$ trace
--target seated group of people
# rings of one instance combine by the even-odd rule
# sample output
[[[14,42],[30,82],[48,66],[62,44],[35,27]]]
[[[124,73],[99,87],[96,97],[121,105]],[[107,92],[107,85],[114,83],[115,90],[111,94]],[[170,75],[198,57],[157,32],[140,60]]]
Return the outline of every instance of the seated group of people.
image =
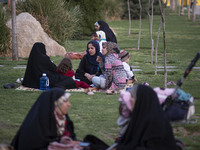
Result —
[[[64,89],[60,88],[53,88],[47,91],[44,91],[38,98],[30,110],[12,141],[11,146],[16,150],[92,150],[161,150],[177,150],[176,144],[171,125],[159,103],[157,95],[151,87],[139,84],[132,87],[130,90],[121,92],[119,99],[119,116],[117,123],[121,128],[115,141],[113,141],[114,144],[110,146],[102,140],[94,135],[89,134],[85,136],[83,140],[77,139],[74,130],[73,123],[68,114],[68,111],[71,105],[69,101],[71,93],[66,93]]]
[[[49,79],[50,88],[55,87],[63,88],[64,89],[83,88],[87,89],[92,87],[96,89],[108,89],[118,91],[124,89],[125,86],[128,80],[135,81],[134,75],[131,68],[128,64],[129,58],[129,53],[125,51],[119,49],[115,35],[106,23],[102,21],[99,21],[94,24],[100,29],[96,32],[101,42],[97,40],[92,40],[87,44],[87,48],[86,53],[82,58],[80,62],[79,67],[74,74],[72,63],[69,57],[65,57],[57,67],[46,54],[45,44],[37,42],[33,46],[28,60],[27,67],[22,84],[23,86],[33,88],[39,89],[40,83],[40,78],[45,72]],[[110,37],[107,40],[106,37]],[[105,30],[108,28],[110,30]],[[109,90],[107,91],[109,94]]]
[[[78,68],[74,74],[72,63],[69,58],[64,58],[57,67],[46,54],[45,44],[41,43],[35,43],[31,51],[28,61],[27,67],[22,85],[33,88],[40,89],[40,78],[42,73],[46,73],[49,78],[50,84],[50,90],[43,92],[38,98],[27,115],[11,143],[11,146],[16,150],[79,150],[83,149],[96,150],[151,150],[175,150],[177,149],[171,125],[170,124],[159,103],[157,95],[152,88],[144,85],[137,85],[126,91],[120,92],[119,103],[119,116],[117,123],[121,128],[115,141],[113,141],[114,144],[110,146],[95,136],[89,134],[82,140],[77,140],[73,124],[68,114],[68,110],[71,105],[69,99],[71,94],[65,92],[65,89],[78,88],[78,87],[89,88],[93,85],[97,88],[119,90],[124,88],[128,79],[134,80],[134,75],[128,64],[129,56],[128,52],[124,51],[120,51],[115,37],[115,41],[111,42],[107,39],[107,42],[102,42],[102,52],[101,54],[99,44],[96,40],[88,41],[86,53],[81,60]],[[102,22],[98,21],[95,25],[101,27]],[[89,143],[89,145],[81,145],[82,141]],[[106,37],[112,34],[109,31]]]

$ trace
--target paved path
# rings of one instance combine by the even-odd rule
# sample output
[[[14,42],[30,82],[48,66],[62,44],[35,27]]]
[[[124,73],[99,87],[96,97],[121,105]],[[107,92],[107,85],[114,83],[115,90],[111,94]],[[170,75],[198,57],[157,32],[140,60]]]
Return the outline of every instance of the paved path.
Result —
[[[133,72],[135,72],[144,71],[139,67],[141,66],[131,66],[133,70]],[[177,71],[177,66],[167,66],[166,69],[167,67],[167,71]],[[26,69],[26,65],[18,65],[15,67],[12,68],[14,69]],[[164,66],[157,66],[157,71],[164,71]],[[193,69],[198,70],[200,71],[200,67],[193,67]],[[0,67],[4,67],[4,65],[0,65]]]
[[[12,68],[14,69],[26,69],[26,66],[24,65],[18,65],[15,67]]]

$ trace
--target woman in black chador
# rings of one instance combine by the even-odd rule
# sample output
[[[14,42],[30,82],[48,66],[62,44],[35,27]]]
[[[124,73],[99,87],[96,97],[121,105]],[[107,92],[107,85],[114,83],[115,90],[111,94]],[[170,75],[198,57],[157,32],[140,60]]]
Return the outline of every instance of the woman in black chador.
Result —
[[[111,29],[110,29],[109,25],[105,22],[101,20],[97,21],[94,25],[95,25],[95,29],[98,31],[102,30],[103,31],[105,32],[106,36],[106,41],[108,41],[112,42],[117,43],[117,40],[115,35]]]
[[[159,103],[158,98],[156,94],[153,89],[147,86],[143,85],[138,85],[129,90],[130,91],[122,92],[120,95],[121,106],[120,109],[121,118],[118,120],[118,124],[124,120],[128,120],[128,125],[124,131],[119,139],[118,144],[116,148],[118,150],[175,150],[177,149],[171,125],[170,124]]]
[[[48,150],[64,150],[62,149],[71,150],[77,150],[81,149],[79,145],[77,145],[81,142],[76,141],[76,136],[74,132],[74,128],[73,123],[70,119],[68,115],[68,110],[71,105],[69,101],[70,94],[65,92],[62,88],[53,88],[48,91],[43,92],[38,98],[30,110],[18,131],[11,144],[15,150]]]
[[[137,85],[133,87],[128,91],[121,91],[119,100],[120,104],[119,110],[120,116],[117,121],[118,126],[121,127],[120,131],[116,140],[114,144],[109,147],[107,144],[102,141],[97,137],[93,135],[87,135],[83,140],[91,143],[91,150],[150,150],[177,150],[176,144],[171,125],[170,124],[159,103],[158,98],[156,94],[153,89],[147,86],[143,85]]]
[[[48,79],[49,77],[49,82],[50,88],[55,87],[59,87],[65,89],[69,89],[76,88],[76,85],[73,79],[70,77],[63,76],[56,72],[57,67],[56,66],[50,59],[46,54],[45,44],[41,43],[38,42],[34,44],[30,53],[28,61],[26,70],[22,84],[23,86],[33,88],[39,89],[40,87],[40,78],[44,72],[45,74],[46,72]]]

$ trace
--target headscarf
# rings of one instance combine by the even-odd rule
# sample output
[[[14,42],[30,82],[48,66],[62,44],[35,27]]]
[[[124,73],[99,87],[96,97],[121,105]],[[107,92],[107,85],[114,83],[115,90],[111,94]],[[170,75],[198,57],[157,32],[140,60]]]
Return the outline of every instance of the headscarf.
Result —
[[[106,36],[106,40],[109,41],[117,43],[117,40],[115,35],[111,29],[110,29],[109,25],[105,22],[101,20],[100,20],[95,23],[96,24],[100,25],[99,31],[100,30],[101,30],[105,32]]]
[[[106,37],[105,32],[100,30],[101,31],[97,31],[96,33],[100,40],[106,40]]]
[[[49,143],[55,141],[59,141],[60,137],[58,136],[57,131],[56,121],[54,113],[55,107],[55,101],[56,101],[65,94],[65,90],[58,88],[54,88],[50,90],[42,93],[32,107],[29,112],[22,124],[16,135],[12,141],[11,145],[13,146],[15,150],[28,150],[43,149],[47,149]],[[70,130],[72,139],[76,137],[73,131],[73,124],[68,115],[66,115],[66,116],[68,123],[67,129]]]
[[[117,53],[117,55],[120,51],[119,48],[117,44],[113,42],[105,42],[101,44],[107,48],[107,54],[105,55],[114,54],[112,53]]]
[[[104,57],[100,51],[99,43],[97,41],[93,40],[89,42],[88,41],[87,47],[87,51],[86,49],[88,61],[90,62],[90,74],[96,74],[98,67],[99,64],[96,60],[98,55],[99,56],[101,57],[103,62],[105,62],[105,61]],[[91,44],[95,47],[96,51],[95,55],[91,56],[89,52],[88,47],[89,44]]]
[[[39,42],[36,42],[33,46],[31,51],[29,57],[26,70],[22,84],[23,85],[27,87],[39,89],[40,87],[40,78],[44,72],[45,73],[46,73],[49,80],[50,88],[55,87],[60,87],[65,89],[68,88],[76,88],[76,85],[72,78],[70,77],[63,76],[56,72],[57,67],[56,66],[50,59],[49,56],[46,55],[46,49],[44,44]]]
[[[136,101],[135,106],[132,112],[130,117],[130,121],[127,129],[125,133],[122,137],[117,147],[117,150],[123,150],[121,149],[132,150],[138,148],[158,150],[175,150],[176,146],[174,137],[171,125],[170,124],[159,103],[158,98],[156,94],[153,90],[153,89],[147,86],[143,85],[138,85],[136,95]],[[128,91],[133,95],[134,93],[133,88]]]

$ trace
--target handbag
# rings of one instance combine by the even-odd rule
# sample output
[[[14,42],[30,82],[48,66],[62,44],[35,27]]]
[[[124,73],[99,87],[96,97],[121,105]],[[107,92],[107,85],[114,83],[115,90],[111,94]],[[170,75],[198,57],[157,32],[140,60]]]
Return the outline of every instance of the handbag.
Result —
[[[176,100],[174,100],[168,107],[165,111],[169,120],[172,121],[186,120],[187,119],[187,115],[190,105],[190,101]]]

